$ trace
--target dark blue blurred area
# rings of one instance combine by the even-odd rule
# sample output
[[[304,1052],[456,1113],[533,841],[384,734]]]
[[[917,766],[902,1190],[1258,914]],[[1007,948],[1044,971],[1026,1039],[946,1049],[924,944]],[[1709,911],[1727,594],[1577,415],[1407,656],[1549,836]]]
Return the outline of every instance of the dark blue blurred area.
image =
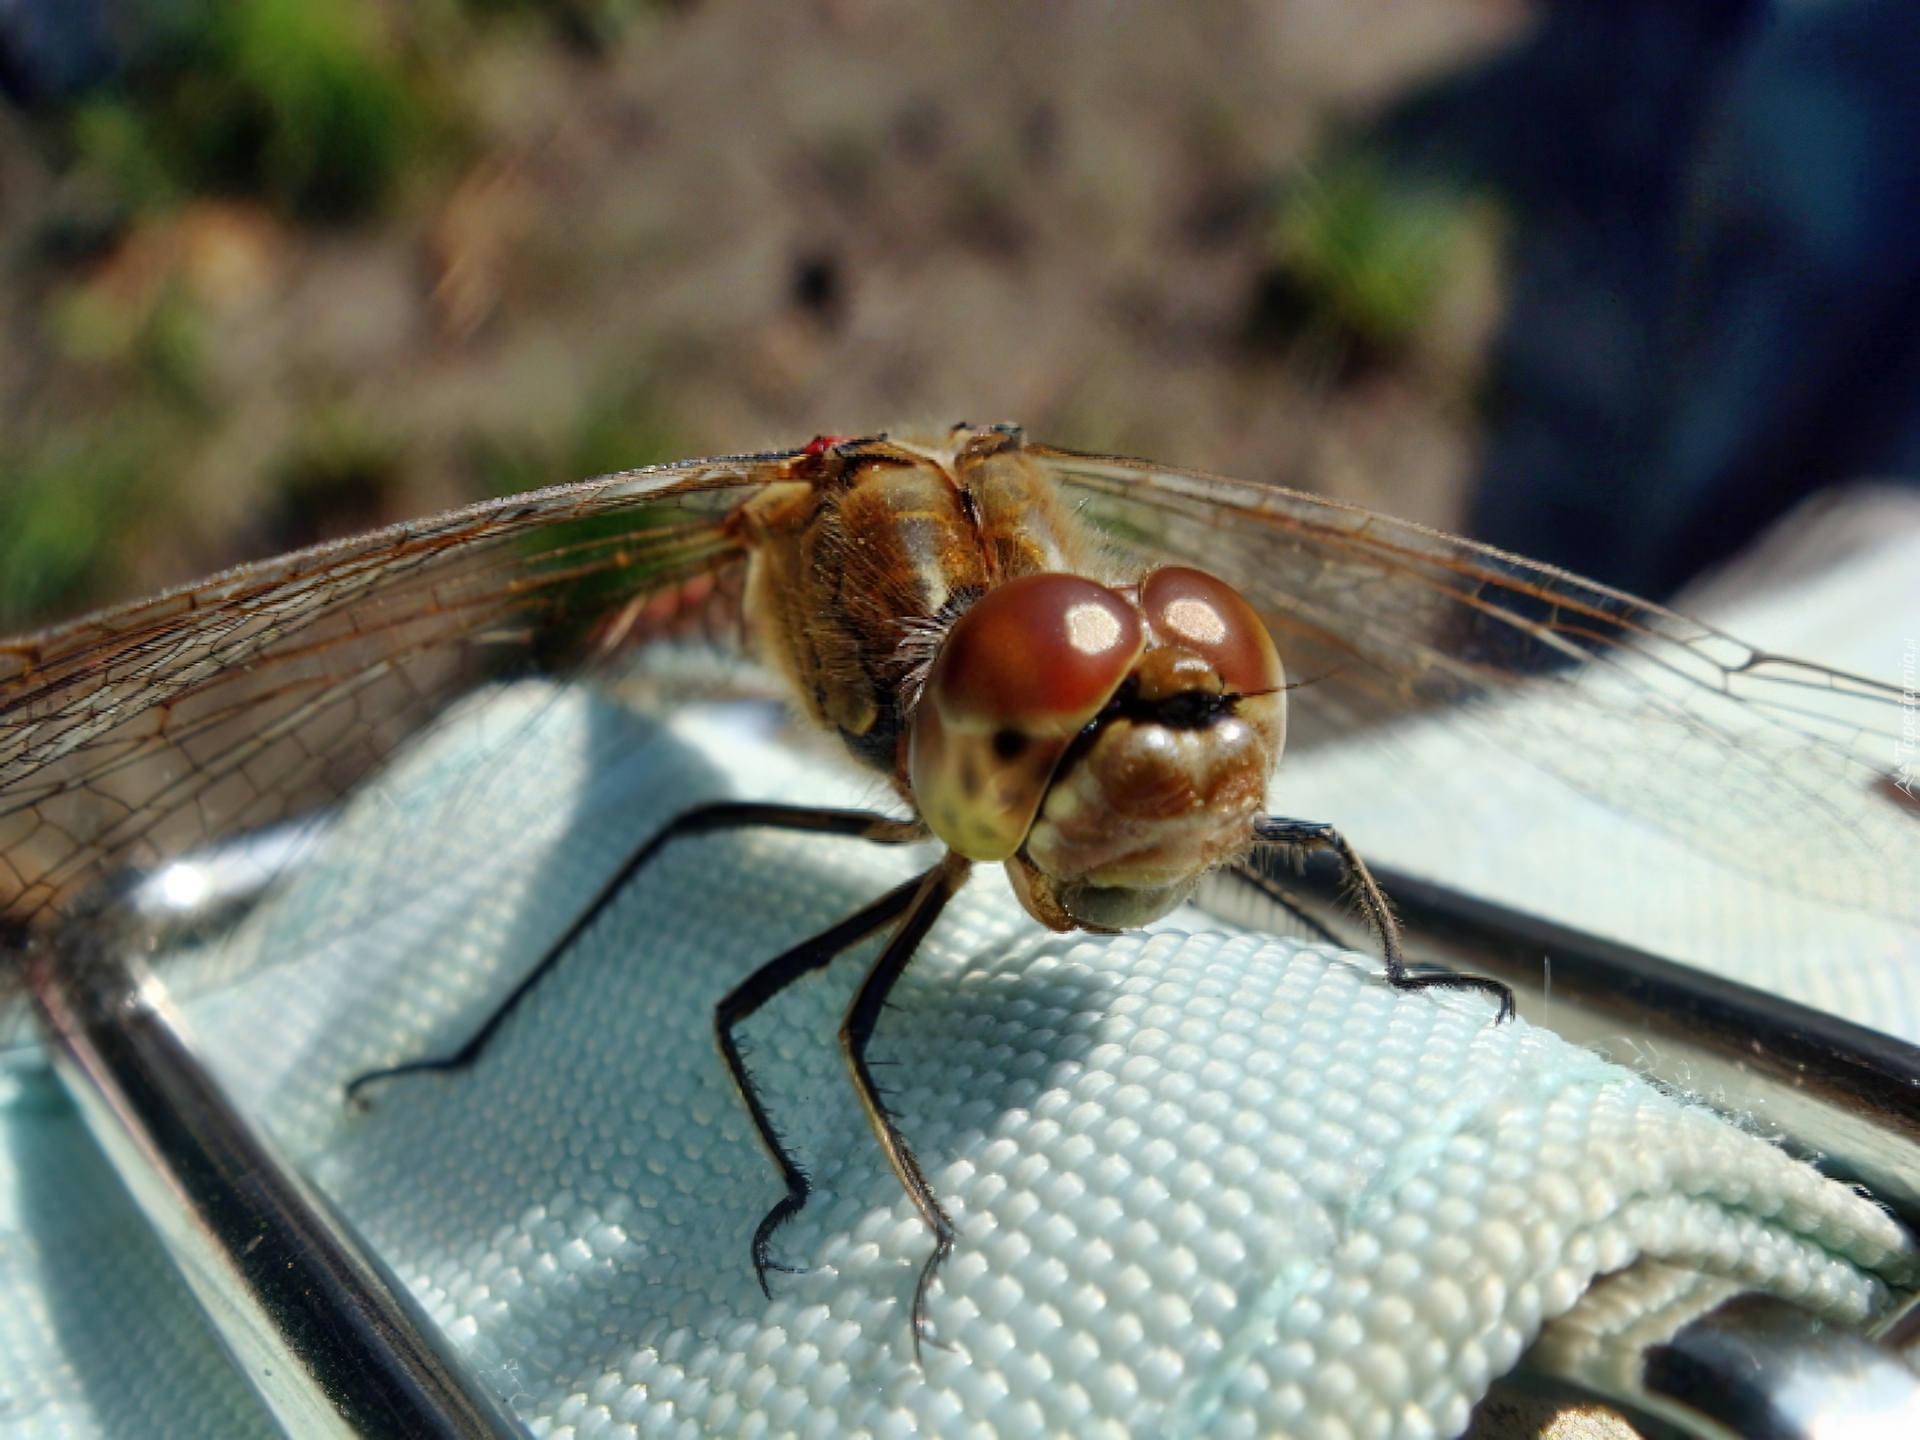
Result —
[[[63,100],[111,77],[119,67],[121,54],[116,25],[118,7],[109,0],[0,0],[0,91],[20,104],[30,106]]]
[[[1704,567],[1726,558],[1809,492],[1856,477],[1920,477],[1920,4],[1913,0],[1560,0],[1524,49],[1401,110],[1388,129],[1398,152],[1498,187],[1517,211],[1515,283],[1489,392],[1490,435],[1472,522],[1478,537],[1639,593],[1665,597]]]

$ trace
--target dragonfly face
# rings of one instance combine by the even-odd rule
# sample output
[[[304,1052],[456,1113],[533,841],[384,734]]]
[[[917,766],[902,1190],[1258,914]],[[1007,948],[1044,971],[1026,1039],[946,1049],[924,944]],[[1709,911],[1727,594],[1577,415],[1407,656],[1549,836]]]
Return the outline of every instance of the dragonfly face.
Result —
[[[911,794],[935,834],[968,859],[1003,862],[1028,913],[1054,929],[1122,929],[1147,923],[1183,902],[1206,869],[1245,856],[1285,739],[1284,672],[1270,637],[1242,597],[1202,571],[1167,566],[1118,591],[1078,577],[1054,574],[1022,576],[989,593],[955,623],[938,651],[909,727]]]

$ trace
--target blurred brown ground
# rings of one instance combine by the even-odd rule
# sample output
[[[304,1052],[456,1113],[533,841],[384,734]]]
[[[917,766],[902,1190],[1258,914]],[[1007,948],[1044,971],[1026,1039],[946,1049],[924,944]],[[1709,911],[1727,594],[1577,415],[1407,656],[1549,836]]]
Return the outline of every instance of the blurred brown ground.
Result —
[[[462,143],[409,172],[379,216],[344,229],[300,226],[255,199],[194,197],[142,214],[93,254],[52,261],[44,238],[92,183],[63,164],[36,121],[0,111],[0,458],[87,473],[109,452],[132,478],[93,504],[108,559],[14,625],[139,595],[247,558],[519,487],[689,455],[787,447],[819,434],[1016,419],[1036,438],[1306,488],[1437,525],[1457,528],[1475,452],[1474,384],[1499,312],[1499,274],[1492,227],[1406,344],[1369,357],[1267,326],[1275,196],[1324,148],[1412,87],[1512,43],[1528,22],[1519,0],[1228,0],[1185,6],[825,1],[778,6],[712,0],[643,12],[597,51],[526,13],[469,30],[439,68]]]

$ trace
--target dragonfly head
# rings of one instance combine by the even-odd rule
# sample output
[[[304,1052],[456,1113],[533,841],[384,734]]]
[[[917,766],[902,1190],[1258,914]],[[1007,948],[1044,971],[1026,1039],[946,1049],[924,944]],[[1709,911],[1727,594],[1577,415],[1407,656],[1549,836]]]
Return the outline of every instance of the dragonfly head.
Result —
[[[1116,590],[1070,574],[1031,575],[997,586],[956,622],[937,653],[911,727],[909,773],[914,799],[933,832],[955,851],[977,861],[1004,861],[1024,907],[1052,929],[1116,930],[1144,924],[1182,903],[1205,870],[1244,854],[1285,738],[1284,672],[1269,635],[1246,601],[1224,582],[1197,570],[1171,566],[1150,573],[1139,586]]]

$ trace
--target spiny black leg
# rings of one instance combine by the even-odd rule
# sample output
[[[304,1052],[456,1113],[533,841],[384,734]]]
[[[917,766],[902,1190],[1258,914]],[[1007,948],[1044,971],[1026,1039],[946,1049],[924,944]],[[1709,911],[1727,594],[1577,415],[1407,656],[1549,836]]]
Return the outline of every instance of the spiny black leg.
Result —
[[[953,1249],[954,1230],[925,1177],[907,1141],[890,1114],[872,1076],[865,1053],[889,993],[925,937],[970,872],[971,862],[949,851],[941,865],[922,878],[905,920],[866,976],[847,1011],[839,1033],[840,1045],[870,1124],[897,1177],[935,1236],[935,1249],[921,1270],[912,1301],[911,1321],[916,1362],[926,1337],[926,1298],[936,1270]]]
[[[716,1037],[729,1073],[765,1148],[781,1172],[787,1195],[769,1210],[756,1229],[752,1246],[753,1265],[763,1292],[772,1299],[765,1272],[772,1269],[795,1274],[791,1267],[775,1264],[768,1255],[771,1238],[778,1227],[803,1208],[810,1192],[809,1178],[786,1149],[761,1100],[734,1035],[734,1028],[784,989],[809,972],[825,968],[839,954],[897,918],[910,905],[926,880],[935,870],[909,881],[842,921],[761,966],[716,1005],[714,1020]]]
[[[1342,861],[1354,905],[1380,940],[1389,983],[1399,989],[1442,988],[1476,990],[1494,995],[1499,1003],[1495,1024],[1511,1019],[1515,1013],[1514,995],[1509,986],[1489,977],[1448,973],[1414,974],[1408,970],[1400,945],[1398,928],[1384,895],[1352,845],[1332,825],[1264,816],[1254,820],[1255,845],[1278,845],[1304,850],[1328,849]]]
[[[452,1055],[408,1062],[367,1072],[354,1078],[346,1087],[346,1099],[357,1100],[360,1090],[374,1082],[417,1072],[458,1070],[471,1066],[514,1010],[550,972],[584,931],[603,913],[624,887],[670,842],[689,835],[756,826],[858,838],[886,844],[910,843],[928,838],[920,822],[894,819],[871,812],[751,802],[714,802],[684,812],[643,842],[602,886],[590,903],[492,1012],[477,1032]]]

